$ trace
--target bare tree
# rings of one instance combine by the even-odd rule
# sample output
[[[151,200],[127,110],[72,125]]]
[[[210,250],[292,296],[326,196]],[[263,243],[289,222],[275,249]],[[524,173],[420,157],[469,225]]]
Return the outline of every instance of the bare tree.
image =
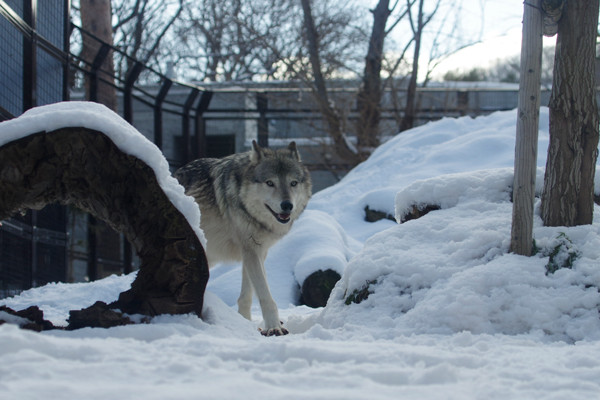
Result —
[[[169,0],[163,1],[141,0],[113,0],[115,4],[113,15],[116,21],[113,27],[116,45],[129,57],[119,58],[117,72],[119,76],[124,77],[131,68],[136,60],[153,66],[160,70],[164,66],[159,62],[161,47],[164,39],[179,19],[184,9],[184,0]]]
[[[272,1],[268,0],[204,0],[188,4],[179,24],[175,29],[176,45],[169,49],[168,57],[177,62],[181,71],[185,70],[185,80],[212,81],[223,81],[264,79],[275,78],[282,79],[289,78],[294,75],[281,68],[292,62],[299,46],[300,33],[297,13],[301,12],[293,0]]]
[[[416,14],[416,20],[412,13],[412,8],[417,0],[406,0],[409,11],[408,16],[409,16],[410,24],[414,39],[414,47],[412,69],[408,85],[406,96],[406,103],[404,116],[399,127],[399,131],[403,131],[413,127],[416,114],[416,104],[417,100],[416,95],[417,81],[419,70],[419,61],[424,29],[432,19],[436,13],[441,3],[441,0],[437,0],[433,10],[430,14],[425,14],[424,9],[425,0],[418,0],[418,8]]]
[[[340,117],[336,110],[330,101],[325,83],[325,79],[322,72],[321,61],[319,51],[319,41],[317,32],[312,14],[310,0],[301,0],[304,17],[304,24],[306,31],[306,37],[308,45],[308,49],[316,93],[316,98],[328,128],[328,131],[334,141],[338,154],[345,160],[355,163],[359,160],[359,156],[355,148],[351,146],[349,141],[342,129],[342,122]]]
[[[554,67],[553,86],[550,103],[550,139],[542,199],[542,218],[546,226],[572,226],[592,223],[593,215],[593,190],[598,148],[599,125],[597,104],[595,92],[595,51],[599,9],[599,0],[570,0],[565,2],[562,17],[558,23],[558,34]]]
[[[188,70],[188,77],[197,80],[214,82],[218,81],[249,80],[265,70],[260,55],[262,55],[261,47],[256,45],[261,23],[254,20],[266,15],[255,15],[254,10],[261,7],[249,3],[244,0],[231,0],[227,1],[213,0],[202,0],[188,5],[181,24],[177,28],[176,33],[181,42],[178,55],[174,56],[182,66]],[[254,33],[247,28],[254,25],[258,29]],[[273,8],[280,9],[279,5]]]
[[[384,87],[381,76],[384,57],[384,42],[386,37],[407,13],[408,8],[397,17],[390,27],[386,28],[389,18],[394,10],[398,6],[399,0],[396,1],[390,9],[389,0],[380,0],[371,12],[373,16],[372,30],[369,41],[361,87],[357,95],[357,108],[359,112],[359,118],[356,125],[357,143],[359,148],[375,148],[380,144],[379,137],[379,126],[381,114],[381,100]],[[394,69],[398,67],[398,63]]]

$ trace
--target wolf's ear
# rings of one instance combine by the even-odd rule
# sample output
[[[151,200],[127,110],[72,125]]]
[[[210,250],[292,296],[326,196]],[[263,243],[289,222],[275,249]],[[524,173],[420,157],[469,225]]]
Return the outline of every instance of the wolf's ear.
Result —
[[[289,143],[288,148],[293,158],[297,160],[297,161],[301,161],[301,158],[299,153],[297,149],[296,143],[297,142],[293,141]]]
[[[252,143],[253,150],[251,151],[250,158],[251,163],[256,164],[261,160],[263,153],[262,148],[257,144],[256,140],[253,140]]]

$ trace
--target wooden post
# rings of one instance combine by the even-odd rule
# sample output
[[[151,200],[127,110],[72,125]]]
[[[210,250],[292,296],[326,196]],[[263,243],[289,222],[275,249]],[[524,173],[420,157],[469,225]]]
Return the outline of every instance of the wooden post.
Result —
[[[515,155],[515,162],[513,192],[513,207],[511,241],[511,251],[520,255],[530,256],[532,252],[533,238],[533,216],[537,160],[540,96],[541,63],[543,40],[543,15],[541,9],[542,0],[530,0],[524,3],[524,9],[520,73],[520,80]]]

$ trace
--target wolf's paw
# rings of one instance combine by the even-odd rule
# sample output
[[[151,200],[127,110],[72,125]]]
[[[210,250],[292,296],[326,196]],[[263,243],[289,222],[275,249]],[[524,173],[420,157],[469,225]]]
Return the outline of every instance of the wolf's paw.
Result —
[[[259,328],[260,333],[264,336],[281,336],[289,334],[289,331],[285,328],[281,326],[277,327],[268,329],[264,329]]]

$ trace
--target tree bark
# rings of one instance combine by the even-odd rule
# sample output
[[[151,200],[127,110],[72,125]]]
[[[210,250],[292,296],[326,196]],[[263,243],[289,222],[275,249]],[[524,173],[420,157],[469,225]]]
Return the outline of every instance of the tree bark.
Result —
[[[362,85],[357,96],[357,106],[359,113],[359,119],[357,125],[357,135],[359,148],[365,147],[374,148],[380,144],[379,140],[378,131],[380,119],[380,105],[382,89],[381,82],[381,73],[384,41],[386,34],[385,28],[391,12],[389,8],[389,0],[380,0],[375,8],[371,11],[373,15],[373,26],[366,58]]]
[[[80,10],[82,23],[82,27],[109,45],[113,44],[111,17],[112,17],[111,4],[110,0],[80,0]],[[116,90],[114,86],[114,64],[112,51],[110,51],[100,67],[96,101],[115,111],[117,110],[117,103]],[[93,63],[101,45],[98,41],[84,34],[82,48],[81,57],[88,63]],[[89,77],[86,75],[86,87],[87,97],[90,98],[90,86]]]
[[[202,244],[188,221],[167,196],[159,184],[154,170],[142,160],[125,153],[104,133],[85,128],[67,127],[48,132],[33,133],[0,146],[0,220],[11,216],[20,210],[39,209],[50,203],[72,204],[106,222],[117,231],[124,233],[136,250],[140,258],[140,269],[130,289],[120,294],[117,302],[111,304],[111,308],[118,308],[125,313],[146,315],[195,313],[201,317],[204,290],[209,276],[208,266]]]
[[[407,89],[405,113],[404,117],[401,122],[399,130],[401,132],[413,128],[415,119],[416,101],[416,93],[421,42],[422,35],[424,24],[423,10],[424,0],[419,0],[419,6],[417,18],[417,23],[416,27],[413,26],[413,30],[415,45],[413,56],[413,65],[408,87]],[[407,3],[410,9],[411,3]]]
[[[570,226],[591,224],[593,217],[593,190],[598,148],[598,112],[595,94],[595,48],[598,22],[599,0],[568,0],[565,6],[562,17],[558,25],[558,35],[554,66],[553,87],[550,102],[550,139],[542,199],[542,218],[545,226]]]
[[[541,0],[532,0],[524,5],[520,74],[520,82],[518,104],[517,137],[515,152],[515,160],[513,194],[513,206],[511,240],[511,251],[519,255],[530,256],[532,251],[533,235],[533,218],[537,161],[540,98],[540,88],[542,61],[542,46],[543,17],[540,8]]]
[[[312,14],[312,8],[309,0],[301,0],[304,17],[304,24],[308,46],[310,63],[312,70],[315,88],[315,96],[320,109],[324,117],[328,131],[334,142],[336,151],[340,157],[352,164],[356,164],[360,161],[359,154],[350,145],[342,129],[343,125],[340,117],[335,109],[331,104],[329,99],[323,74],[321,64],[319,53],[319,44],[318,35]]]

